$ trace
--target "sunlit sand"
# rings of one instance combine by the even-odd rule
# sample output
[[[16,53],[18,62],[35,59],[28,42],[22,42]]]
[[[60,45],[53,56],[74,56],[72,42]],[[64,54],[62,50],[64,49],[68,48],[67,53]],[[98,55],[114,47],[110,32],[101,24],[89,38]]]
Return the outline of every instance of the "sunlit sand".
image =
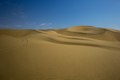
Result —
[[[75,26],[77,27],[73,27],[61,29],[36,30],[5,30],[0,30],[0,80],[120,80],[120,31],[116,30],[102,28],[98,28],[90,26]]]

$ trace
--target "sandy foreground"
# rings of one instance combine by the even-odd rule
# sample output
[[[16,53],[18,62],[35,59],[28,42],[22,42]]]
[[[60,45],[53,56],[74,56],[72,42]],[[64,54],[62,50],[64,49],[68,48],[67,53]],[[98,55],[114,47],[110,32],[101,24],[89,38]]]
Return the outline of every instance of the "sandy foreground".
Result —
[[[38,30],[0,30],[0,80],[120,80],[120,31],[110,29],[98,28],[90,26],[78,26],[76,27],[72,27],[64,29]]]

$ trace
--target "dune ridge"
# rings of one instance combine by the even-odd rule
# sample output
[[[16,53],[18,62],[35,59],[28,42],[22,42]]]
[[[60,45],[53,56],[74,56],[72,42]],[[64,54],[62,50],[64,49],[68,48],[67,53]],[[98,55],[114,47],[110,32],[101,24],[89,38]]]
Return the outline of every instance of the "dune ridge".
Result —
[[[119,48],[120,42],[119,44],[120,40],[119,34],[120,36],[120,31],[108,29],[102,28],[97,28],[93,26],[74,26],[76,27],[64,28],[66,29],[53,30],[55,29],[49,30],[50,29],[46,30],[11,30],[13,29],[9,30],[2,30],[0,31],[0,35],[5,35],[15,37],[15,38],[20,37],[28,37],[29,39],[29,36],[39,35],[42,38],[38,38],[45,41],[47,41],[58,44],[72,45],[85,46],[98,47],[106,49],[111,49],[120,50],[120,46]]]
[[[116,30],[101,28],[97,28],[93,26],[79,26],[75,27],[72,27],[63,29],[55,30],[57,29],[48,30],[50,29],[46,30],[31,30],[33,29],[25,30],[11,30],[13,29],[9,30],[10,29],[4,30],[6,29],[0,30],[0,35],[7,35],[16,37],[20,37],[21,35],[21,37],[30,35],[31,34],[33,35],[35,32],[37,35],[37,32],[42,33],[43,35],[43,33],[47,34],[48,32],[48,36],[50,34],[56,35],[58,36],[59,35],[67,37],[69,36],[70,37],[71,35],[71,39],[73,37],[80,37],[78,38],[82,37],[94,39],[102,40],[107,41],[105,40],[110,41],[120,41],[120,38],[118,37],[120,33],[120,31]],[[107,36],[107,39],[104,38]],[[100,38],[102,39],[98,39],[98,37]]]
[[[116,46],[113,45],[112,42],[104,41],[105,40],[101,41],[103,40],[98,40],[94,38],[89,38],[85,37],[81,36],[83,37],[79,36],[81,37],[77,36],[72,36],[68,35],[60,34],[55,31],[50,31],[46,32],[42,31],[37,31],[43,34],[44,36],[44,40],[46,40],[52,42],[61,44],[74,45],[90,46],[93,47],[91,46],[96,47],[106,48],[110,49],[108,48],[117,49],[119,50],[120,49],[119,46],[120,44],[117,43],[119,40],[118,41],[115,37],[115,41],[117,41],[116,43]],[[103,43],[105,44],[100,44]]]

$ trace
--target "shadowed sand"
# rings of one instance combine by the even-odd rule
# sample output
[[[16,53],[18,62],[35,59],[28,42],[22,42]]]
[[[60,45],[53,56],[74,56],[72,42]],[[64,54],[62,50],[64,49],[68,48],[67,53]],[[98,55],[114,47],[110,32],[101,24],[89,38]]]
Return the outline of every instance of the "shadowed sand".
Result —
[[[120,31],[116,30],[102,28],[98,28],[91,26],[75,26],[77,27],[73,27],[62,29],[40,30],[0,30],[0,80],[120,80]]]

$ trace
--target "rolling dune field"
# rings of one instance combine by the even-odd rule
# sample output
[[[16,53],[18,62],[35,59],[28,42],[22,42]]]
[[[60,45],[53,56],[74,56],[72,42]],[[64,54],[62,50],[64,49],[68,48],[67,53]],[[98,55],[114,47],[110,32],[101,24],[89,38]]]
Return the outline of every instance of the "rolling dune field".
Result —
[[[30,29],[29,30],[1,29],[0,32],[0,80],[120,80],[120,32],[119,30],[115,30],[103,28],[98,28],[91,26],[76,26],[74,27],[59,29],[34,30]]]

